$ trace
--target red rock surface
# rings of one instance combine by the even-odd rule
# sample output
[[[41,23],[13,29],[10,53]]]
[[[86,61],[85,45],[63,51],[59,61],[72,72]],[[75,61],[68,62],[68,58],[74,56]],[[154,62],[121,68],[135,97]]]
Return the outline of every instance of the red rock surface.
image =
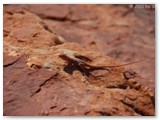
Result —
[[[135,60],[144,59],[143,65],[132,65],[128,67],[134,69],[142,75],[143,77],[151,79],[154,83],[155,75],[155,61],[154,63],[155,56],[154,51],[155,53],[155,12],[153,8],[153,10],[143,9],[133,9],[133,11],[130,10],[129,5],[44,5],[17,5],[16,7],[28,9],[29,11],[33,12],[38,15],[45,20],[45,22],[52,31],[58,33],[65,38],[68,42],[77,42],[88,47],[89,46],[97,50],[99,50],[116,59],[119,61],[126,63],[126,62],[130,62]],[[10,9],[16,8],[13,6],[9,6]]]
[[[3,29],[4,33],[4,66],[4,104],[3,102],[5,116],[42,115],[51,115],[55,116],[59,115],[76,116],[74,115],[103,116],[151,116],[155,115],[154,73],[154,11],[149,11],[141,10],[138,13],[136,9],[128,13],[129,8],[124,5],[4,5],[4,25]],[[134,64],[130,66],[134,71],[124,69],[124,67],[115,67],[111,69],[112,74],[104,75],[103,77],[95,78],[85,76],[78,66],[68,66],[66,62],[59,57],[59,54],[66,49],[68,50],[75,51],[81,55],[86,56],[92,60],[89,64],[94,65],[117,65],[122,63],[116,61],[122,61],[126,62],[133,61],[140,59],[148,59],[142,64]],[[103,74],[107,71],[101,70],[96,70],[91,72],[91,73],[95,75]],[[151,64],[145,64],[149,62]]]

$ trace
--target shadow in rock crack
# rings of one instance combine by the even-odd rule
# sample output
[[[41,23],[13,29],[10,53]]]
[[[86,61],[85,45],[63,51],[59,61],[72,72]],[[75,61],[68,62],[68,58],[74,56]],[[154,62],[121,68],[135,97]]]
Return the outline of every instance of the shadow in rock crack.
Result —
[[[72,75],[75,70],[77,70],[81,72],[85,77],[89,78],[90,76],[94,78],[95,79],[99,77],[105,77],[109,75],[109,73],[112,74],[110,70],[105,68],[90,68],[90,69],[83,67],[81,67],[77,65],[70,63],[66,66],[65,66],[63,70],[67,73],[71,75]],[[92,72],[101,71],[102,73],[101,69],[102,70],[108,71],[103,74],[99,75],[93,75]]]
[[[83,75],[89,77],[91,75],[88,70],[87,68],[82,68],[71,63],[68,64],[68,65],[64,67],[64,71],[69,74],[72,75],[75,70],[76,70],[80,71]]]

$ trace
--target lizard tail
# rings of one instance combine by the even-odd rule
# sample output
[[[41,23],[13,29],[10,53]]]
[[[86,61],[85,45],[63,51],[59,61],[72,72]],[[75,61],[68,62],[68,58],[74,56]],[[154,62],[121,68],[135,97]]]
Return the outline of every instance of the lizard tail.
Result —
[[[105,66],[109,68],[118,67],[125,66],[133,64],[144,61],[145,60],[141,60],[137,61],[124,64],[112,66]]]

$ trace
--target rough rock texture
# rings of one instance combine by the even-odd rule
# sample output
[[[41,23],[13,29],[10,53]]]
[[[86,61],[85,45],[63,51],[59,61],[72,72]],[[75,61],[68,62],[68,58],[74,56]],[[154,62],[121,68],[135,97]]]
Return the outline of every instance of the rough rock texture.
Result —
[[[49,29],[54,32],[59,33],[66,41],[79,43],[88,47],[89,46],[94,49],[101,51],[123,63],[131,62],[137,60],[144,59],[145,61],[140,65],[135,65],[125,66],[129,69],[133,69],[139,73],[144,77],[151,80],[151,82],[154,82],[155,76],[155,17],[155,13],[154,9],[149,10],[147,9],[139,9],[139,8],[131,10],[128,5],[13,5],[11,6],[9,5],[4,8],[14,10],[17,8],[24,8],[38,15],[43,18],[46,24],[48,24]]]
[[[112,51],[115,50],[124,54],[122,47],[124,46],[128,49],[134,44],[136,45],[142,42],[131,43],[137,37],[145,37],[140,32],[135,33],[129,28],[131,27],[135,28],[135,31],[139,30],[132,23],[138,19],[133,13],[128,13],[128,15],[123,15],[123,17],[130,15],[128,21],[124,21],[120,19],[116,21],[116,17],[121,16],[128,9],[124,6],[82,5],[4,5],[4,43],[4,61],[3,65],[4,69],[4,115],[8,116],[25,115],[69,115],[108,116],[151,116],[155,115],[154,76],[150,75],[143,77],[135,72],[130,70],[125,70],[124,67],[115,67],[111,69],[112,73],[104,74],[108,71],[102,70],[91,71],[93,75],[104,75],[101,77],[95,78],[88,76],[84,76],[82,70],[77,66],[68,66],[66,62],[59,57],[60,52],[66,49],[74,51],[81,55],[86,56],[93,60],[88,64],[95,65],[116,65],[120,64],[114,59],[106,55],[106,53],[112,56],[118,53]],[[146,47],[143,48],[154,53],[154,44],[150,45],[150,41],[147,41],[148,37],[145,36]],[[129,59],[136,60],[130,56],[136,55],[133,57],[140,56],[131,50],[126,52],[129,56],[124,59]],[[143,71],[143,64],[131,68]],[[105,15],[110,14],[114,16],[112,19],[110,17],[102,16],[105,11]],[[127,34],[122,33],[122,27]],[[143,23],[144,26],[150,23]],[[101,11],[101,15],[97,13]],[[132,38],[128,36],[132,34]],[[151,70],[147,72],[155,72]],[[150,37],[153,38],[152,33]],[[119,58],[118,56],[114,58]]]

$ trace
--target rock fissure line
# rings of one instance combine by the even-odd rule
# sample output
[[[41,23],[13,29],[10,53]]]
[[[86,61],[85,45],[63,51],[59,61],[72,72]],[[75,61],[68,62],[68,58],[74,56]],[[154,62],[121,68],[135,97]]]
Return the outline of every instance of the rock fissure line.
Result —
[[[3,67],[8,67],[16,63],[17,61],[18,63],[18,60],[22,57],[20,57],[18,58],[12,62],[11,62],[7,64],[3,65]]]
[[[41,87],[43,87],[47,82],[51,80],[59,74],[57,73],[55,74],[48,79],[46,79],[43,83],[39,85],[39,88],[30,96],[32,97],[36,94],[40,92],[41,91]]]

